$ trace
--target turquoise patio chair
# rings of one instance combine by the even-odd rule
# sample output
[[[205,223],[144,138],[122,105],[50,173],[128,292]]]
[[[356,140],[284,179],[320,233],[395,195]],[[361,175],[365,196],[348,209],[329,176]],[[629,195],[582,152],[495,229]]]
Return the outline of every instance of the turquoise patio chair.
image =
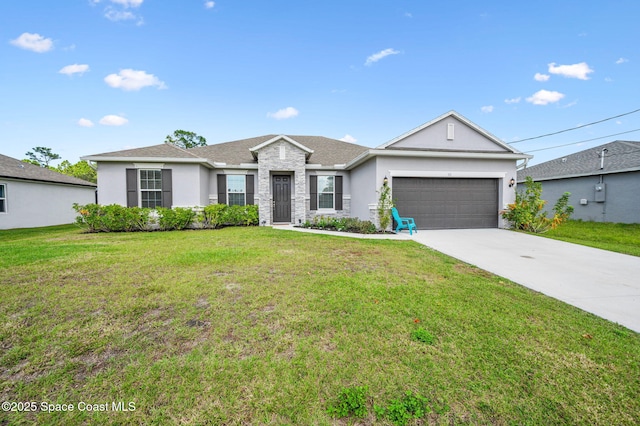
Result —
[[[403,229],[408,229],[411,236],[414,229],[418,233],[415,222],[413,218],[404,217],[400,217],[397,209],[393,206],[392,211],[393,217],[397,224],[395,232],[398,233]]]

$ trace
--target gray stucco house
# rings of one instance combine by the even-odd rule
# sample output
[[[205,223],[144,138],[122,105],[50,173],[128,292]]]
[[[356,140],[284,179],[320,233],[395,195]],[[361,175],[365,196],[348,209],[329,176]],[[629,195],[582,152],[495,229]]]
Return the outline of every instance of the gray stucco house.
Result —
[[[377,192],[386,176],[392,188],[393,197],[402,216],[414,216],[419,229],[500,227],[504,225],[498,212],[514,200],[515,193],[510,181],[516,177],[516,162],[531,157],[516,150],[454,111],[451,111],[376,148],[372,148],[318,136],[269,135],[188,149],[165,144],[81,157],[98,163],[98,203],[148,207],[165,206],[193,207],[215,203],[238,204],[259,204],[260,221],[266,224],[303,222],[317,215],[359,218],[376,221]]]
[[[628,223],[640,223],[640,142],[626,141],[615,141],[523,169],[518,172],[518,181],[523,182],[527,176],[542,184],[543,191],[542,198],[548,201],[549,209],[564,192],[571,192],[569,203],[575,208],[572,218],[588,221]]]
[[[0,155],[0,229],[37,227],[73,223],[77,214],[72,207],[74,203],[85,204],[95,202],[96,184],[56,172],[42,167],[35,166],[7,156]]]

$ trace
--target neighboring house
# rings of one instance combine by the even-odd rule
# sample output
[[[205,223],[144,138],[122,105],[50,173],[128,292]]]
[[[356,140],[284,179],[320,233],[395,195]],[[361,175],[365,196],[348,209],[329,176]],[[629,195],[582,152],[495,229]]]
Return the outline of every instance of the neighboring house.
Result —
[[[516,161],[531,157],[512,148],[457,113],[451,111],[375,149],[318,136],[268,135],[202,147],[183,149],[167,144],[87,156],[81,158],[96,162],[98,167],[99,203],[148,207],[167,206],[201,206],[214,203],[239,204],[258,204],[261,224],[299,223],[317,216],[353,217],[375,221],[378,192],[386,176],[398,208],[402,216],[414,216],[419,229],[496,227],[504,225],[498,212],[514,200],[515,193],[510,181],[516,177]]]
[[[56,172],[49,169],[26,163],[0,154],[0,229],[7,229],[46,226],[73,223],[77,214],[72,207],[74,203],[85,204],[96,202],[96,184]]]
[[[533,180],[542,184],[543,191],[542,196],[548,203],[548,211],[552,208],[559,197],[565,192],[570,192],[569,204],[574,207],[573,219],[602,222],[640,223],[640,142],[616,141],[582,151],[523,169],[518,172],[518,181],[523,182],[527,176],[531,176]]]

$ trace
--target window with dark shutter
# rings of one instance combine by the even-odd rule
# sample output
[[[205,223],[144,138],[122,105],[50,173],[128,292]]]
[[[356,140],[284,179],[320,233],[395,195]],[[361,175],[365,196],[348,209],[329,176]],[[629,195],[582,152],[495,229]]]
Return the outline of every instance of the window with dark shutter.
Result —
[[[247,175],[246,178],[246,203],[247,205],[251,205],[255,204],[254,199],[254,175]]]
[[[335,176],[335,210],[343,210],[343,177],[341,176]]]
[[[138,174],[137,169],[126,169],[126,180],[127,202],[127,207],[138,207],[138,194],[137,190]]]
[[[317,180],[317,176],[310,176],[310,210],[317,210],[318,208],[317,202],[318,200],[318,193],[317,186],[318,188]]]
[[[227,196],[226,179],[226,175],[222,174],[218,174],[217,177],[217,183],[218,203],[221,204],[226,204],[227,202]]]
[[[171,169],[163,169],[161,174],[162,196],[162,207],[168,208],[172,208],[172,173]]]

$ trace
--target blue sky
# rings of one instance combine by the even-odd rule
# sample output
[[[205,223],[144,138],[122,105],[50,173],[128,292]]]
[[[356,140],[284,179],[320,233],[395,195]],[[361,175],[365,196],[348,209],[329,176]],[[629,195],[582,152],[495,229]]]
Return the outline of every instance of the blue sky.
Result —
[[[351,141],[367,146],[375,147],[453,109],[508,143],[593,122],[640,108],[640,2],[636,0],[519,2],[509,1],[449,1],[445,2],[354,0],[333,1],[195,0],[3,0],[0,4],[0,107],[1,153],[20,159],[34,146],[45,146],[74,163],[80,156],[160,143],[177,128],[198,133],[211,144],[267,134],[318,135]],[[640,112],[581,129],[513,145],[524,152],[640,129]],[[534,153],[533,164],[618,139],[640,141],[640,131]]]

